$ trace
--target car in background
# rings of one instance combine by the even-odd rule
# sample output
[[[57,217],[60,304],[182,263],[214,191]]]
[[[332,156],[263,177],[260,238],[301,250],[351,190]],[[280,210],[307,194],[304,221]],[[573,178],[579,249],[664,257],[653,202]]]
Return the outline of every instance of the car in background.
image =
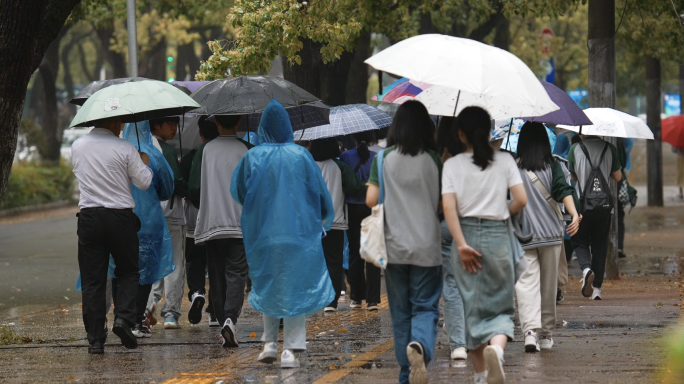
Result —
[[[71,147],[74,141],[88,134],[94,127],[88,127],[86,128],[72,128],[64,130],[63,135],[62,142],[60,150],[61,157],[65,159],[70,162],[71,160]]]

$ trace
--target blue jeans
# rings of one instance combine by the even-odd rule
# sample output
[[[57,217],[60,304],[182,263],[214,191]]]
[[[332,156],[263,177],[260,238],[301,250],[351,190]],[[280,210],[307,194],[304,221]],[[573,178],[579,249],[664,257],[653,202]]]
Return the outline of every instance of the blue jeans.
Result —
[[[441,266],[431,267],[422,267],[411,265],[389,264],[385,272],[386,287],[393,327],[395,355],[401,369],[399,383],[408,384],[410,365],[405,351],[409,343],[415,341],[420,343],[424,349],[426,366],[430,361],[433,355],[437,334],[437,324],[439,317],[439,301],[442,291]]]
[[[441,221],[441,240],[443,263],[442,267],[443,279],[443,291],[442,289],[444,312],[444,322],[449,340],[449,345],[451,350],[466,346],[464,310],[462,298],[458,289],[452,268],[451,258],[453,239],[448,227],[446,221]]]

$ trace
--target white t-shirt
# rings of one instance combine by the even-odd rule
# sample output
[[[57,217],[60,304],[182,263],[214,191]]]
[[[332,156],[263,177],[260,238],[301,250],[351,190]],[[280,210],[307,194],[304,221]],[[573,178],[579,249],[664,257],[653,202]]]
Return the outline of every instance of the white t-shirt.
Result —
[[[509,154],[496,151],[493,162],[484,170],[472,162],[472,153],[462,153],[446,161],[443,168],[442,181],[442,194],[454,193],[456,196],[458,213],[459,217],[474,217],[492,220],[506,220],[510,215],[507,203],[507,192],[511,187],[522,183],[520,173],[513,157]]]

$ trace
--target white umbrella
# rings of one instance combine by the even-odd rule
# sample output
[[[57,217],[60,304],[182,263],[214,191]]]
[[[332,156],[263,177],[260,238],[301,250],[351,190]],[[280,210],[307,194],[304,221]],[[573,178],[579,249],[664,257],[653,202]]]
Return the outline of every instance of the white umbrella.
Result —
[[[654,139],[653,133],[647,125],[638,117],[610,108],[590,108],[583,111],[586,115],[593,123],[593,125],[585,126],[574,126],[558,125],[559,128],[566,129],[588,135],[634,138],[645,139]]]
[[[516,56],[506,51],[473,40],[436,34],[427,34],[414,37],[401,41],[364,61],[376,69],[416,81],[431,84],[436,86],[422,92],[415,98],[425,103],[433,114],[438,110],[440,115],[456,115],[465,107],[475,105],[485,107],[494,118],[522,116],[539,116],[560,109],[550,98],[542,85],[531,70]],[[436,89],[428,93],[432,88]]]

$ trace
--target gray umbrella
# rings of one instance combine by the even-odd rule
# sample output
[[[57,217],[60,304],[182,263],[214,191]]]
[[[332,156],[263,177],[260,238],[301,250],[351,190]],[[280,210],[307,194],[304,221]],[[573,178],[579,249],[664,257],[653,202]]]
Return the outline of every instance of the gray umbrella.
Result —
[[[295,141],[304,140],[309,141],[324,138],[342,136],[360,132],[379,129],[387,127],[392,123],[392,118],[377,108],[366,104],[351,104],[331,108],[330,113],[330,123],[312,128],[299,130],[295,130]]]

